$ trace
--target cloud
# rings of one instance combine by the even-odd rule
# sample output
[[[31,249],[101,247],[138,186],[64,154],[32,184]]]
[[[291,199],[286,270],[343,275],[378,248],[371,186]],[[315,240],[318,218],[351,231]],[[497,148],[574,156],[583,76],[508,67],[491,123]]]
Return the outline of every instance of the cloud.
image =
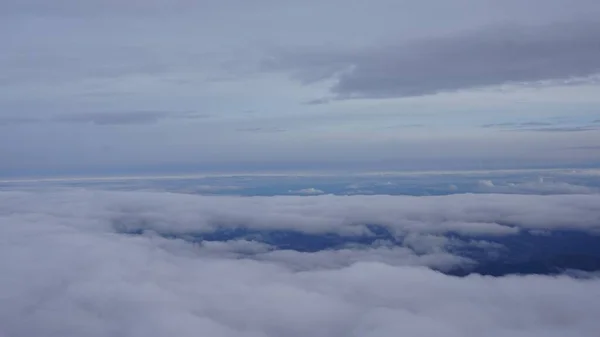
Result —
[[[543,177],[539,177],[537,181],[533,181],[514,183],[505,183],[499,186],[490,180],[482,180],[478,182],[479,192],[496,193],[525,194],[545,195],[560,194],[596,194],[600,193],[600,189],[594,187],[572,184],[564,182],[552,181],[545,181]]]
[[[480,180],[479,182],[479,186],[491,188],[491,187],[495,187],[494,183],[490,180]]]
[[[248,127],[244,128],[239,128],[235,130],[239,132],[260,133],[275,133],[284,132],[288,130],[282,128],[276,127]]]
[[[28,116],[24,117],[18,116],[0,116],[0,126],[4,125],[27,124],[52,123],[87,123],[97,125],[125,125],[152,124],[161,120],[176,119],[197,119],[210,117],[206,114],[193,112],[144,111],[124,111],[120,112],[83,112],[64,114],[56,114],[46,117],[39,115],[34,117]]]
[[[212,193],[226,192],[237,191],[244,189],[240,186],[234,186],[226,185],[228,186],[218,185],[190,185],[192,186],[187,186],[176,189],[180,193],[191,193],[193,194]]]
[[[587,146],[579,146],[567,148],[565,149],[569,150],[600,150],[600,146],[594,145],[591,145]]]
[[[294,51],[283,53],[265,61],[264,69],[291,72],[294,77],[305,82],[333,78],[336,82],[330,89],[337,98],[384,98],[417,96],[503,85],[537,85],[544,82],[567,83],[579,78],[576,83],[597,81],[592,78],[600,72],[600,50],[595,46],[600,37],[600,23],[589,21],[572,22],[530,26],[519,25],[490,27],[430,38],[424,38],[385,47],[374,47],[366,49],[318,51]]]
[[[327,98],[319,98],[315,99],[309,100],[304,103],[307,105],[317,105],[326,104],[331,102],[331,99]]]
[[[263,262],[271,262],[296,271],[302,271],[334,269],[344,268],[359,262],[380,262],[396,266],[425,266],[447,271],[456,266],[471,266],[476,262],[464,257],[454,255],[443,248],[447,243],[445,237],[435,237],[437,242],[423,250],[414,249],[414,245],[427,245],[431,238],[426,236],[411,236],[407,247],[400,247],[393,243],[380,240],[375,242],[371,245],[348,244],[344,247],[340,247],[308,252],[291,249],[282,249],[260,242],[241,239],[222,241],[202,241],[198,243],[197,252],[203,256],[252,259]],[[263,235],[268,237],[268,233]],[[164,244],[173,244],[168,242]]]
[[[304,188],[306,189],[295,190],[291,190],[288,192],[292,194],[311,195],[315,195],[324,194],[325,192],[319,189],[313,188]]]
[[[497,128],[506,131],[523,131],[546,132],[581,132],[598,130],[600,127],[597,126],[592,122],[586,125],[556,125],[555,123],[530,121],[532,122],[515,122],[495,123],[482,125],[483,128]]]
[[[549,126],[553,125],[553,123],[545,122],[537,122],[531,121],[533,122],[527,122],[517,123],[511,122],[499,123],[495,123],[482,125],[483,128],[504,128],[508,127],[509,128],[528,127],[532,127]]]
[[[300,271],[345,268],[360,262],[379,262],[396,266],[425,266],[435,268],[439,270],[450,270],[452,267],[460,265],[469,265],[474,262],[466,258],[461,257],[445,252],[429,253],[418,255],[411,249],[402,247],[392,247],[378,246],[380,247],[368,248],[352,247],[333,250],[324,250],[316,252],[300,252],[292,250],[274,250],[268,253],[259,255],[254,258],[260,261],[265,261],[274,262],[292,269]]]
[[[577,132],[594,131],[600,129],[600,127],[594,126],[566,126],[562,127],[553,127],[535,128],[521,129],[521,131],[527,131],[548,132]]]
[[[143,124],[151,124],[163,119],[189,119],[206,118],[208,115],[191,112],[177,112],[155,111],[126,111],[122,112],[82,113],[59,115],[53,119],[58,122],[77,123],[89,123],[97,125],[120,125]]]
[[[249,241],[207,242],[199,244],[152,235],[124,235],[110,226],[110,220],[128,213],[139,218],[138,227],[149,229],[151,221],[164,222],[165,226],[179,228],[186,222],[189,228],[198,229],[203,217],[222,223],[260,215],[265,220],[275,212],[301,214],[307,223],[326,216],[343,223],[345,218],[336,203],[346,204],[345,213],[355,209],[393,212],[397,208],[417,219],[420,212],[432,212],[450,217],[510,216],[524,220],[536,215],[549,220],[570,209],[579,213],[570,217],[576,223],[592,212],[598,220],[598,198],[587,196],[551,198],[536,196],[511,196],[517,200],[495,196],[457,196],[456,203],[444,198],[367,198],[345,197],[334,200],[328,197],[227,198],[187,196],[164,193],[78,191],[5,192],[0,193],[0,336],[166,336],[247,336],[251,337],[300,336],[388,336],[402,333],[413,336],[578,336],[594,336],[600,328],[600,303],[588,299],[600,291],[600,283],[592,274],[590,279],[578,279],[568,276],[452,277],[418,266],[452,257],[442,253],[417,256],[407,250],[379,245],[366,250],[346,249],[309,254],[272,250],[269,246]],[[428,251],[439,245],[435,237],[412,244]],[[355,222],[357,213],[349,215]],[[322,203],[328,208],[314,207]]]
[[[0,126],[7,126],[25,124],[36,123],[37,121],[36,119],[27,117],[13,116],[0,116]]]
[[[151,192],[94,192],[73,190],[53,193],[1,192],[0,197],[4,210],[12,212],[28,212],[37,205],[67,223],[79,223],[78,213],[71,212],[73,208],[85,209],[93,214],[96,225],[105,230],[115,230],[121,232],[153,231],[166,234],[207,233],[219,228],[244,228],[258,230],[291,230],[314,234],[333,233],[344,235],[362,235],[371,231],[366,225],[375,224],[383,227],[398,235],[414,234],[440,234],[455,232],[465,235],[511,235],[521,230],[544,229],[554,230],[565,229],[596,231],[600,229],[598,207],[600,195],[551,195],[461,194],[424,197],[377,195],[336,196],[332,195],[310,196],[241,197],[235,196],[208,196]]]

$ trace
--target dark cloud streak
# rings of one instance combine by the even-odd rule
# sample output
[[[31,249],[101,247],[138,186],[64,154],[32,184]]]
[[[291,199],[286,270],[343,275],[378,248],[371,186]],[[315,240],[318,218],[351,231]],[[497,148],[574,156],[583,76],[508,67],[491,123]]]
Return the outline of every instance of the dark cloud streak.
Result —
[[[336,78],[336,83],[331,87],[331,91],[338,99],[353,98],[385,98],[418,96],[508,84],[520,84],[533,85],[539,82],[552,81],[568,83],[578,78],[586,78],[600,73],[600,24],[596,22],[571,22],[538,26],[497,26],[465,32],[461,34],[417,40],[412,42],[370,49],[338,51],[287,52],[267,61],[262,65],[267,69],[290,72],[294,78],[306,83],[323,79]],[[327,100],[315,100],[317,104]],[[586,83],[585,79],[576,82]]]

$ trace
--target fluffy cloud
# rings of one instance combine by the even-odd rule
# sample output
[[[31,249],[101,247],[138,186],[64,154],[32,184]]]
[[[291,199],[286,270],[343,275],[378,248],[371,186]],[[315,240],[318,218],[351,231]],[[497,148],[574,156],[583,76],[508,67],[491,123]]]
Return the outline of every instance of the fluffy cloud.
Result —
[[[243,214],[251,220],[251,213],[262,214],[265,222],[280,207],[309,221],[321,222],[317,204],[332,207],[332,214],[340,211],[339,203],[357,208],[357,203],[389,212],[410,199],[402,198],[358,198],[352,197],[242,198],[198,197],[164,193],[80,192],[1,193],[0,201],[0,336],[162,336],[167,335],[190,336],[390,336],[401,332],[413,336],[594,336],[600,327],[597,319],[600,307],[589,295],[600,292],[599,280],[538,276],[491,278],[478,276],[454,278],[417,266],[427,262],[397,263],[415,256],[408,251],[377,246],[370,253],[349,248],[335,252],[321,252],[314,255],[271,250],[268,245],[245,241],[194,244],[181,240],[170,240],[150,234],[135,236],[119,234],[107,225],[113,217],[128,213],[140,214],[140,226],[149,226],[151,220],[175,227],[206,222],[199,217],[203,213],[215,222],[219,216],[226,225],[225,208],[235,221]],[[551,198],[526,196],[512,203],[498,196],[459,196],[450,198],[415,198],[409,210],[421,203],[429,207],[435,205],[449,217],[458,216],[464,209],[451,210],[460,203],[470,204],[469,210],[501,217],[509,214],[511,209],[524,220],[532,216],[526,211],[529,207],[548,219],[558,213],[544,214],[558,207],[560,212],[587,210],[597,216],[596,198],[589,196]],[[432,237],[418,249],[430,251],[438,239]],[[345,222],[341,212],[336,226]],[[259,258],[245,258],[244,254],[253,254]]]
[[[469,194],[423,197],[378,195],[372,196],[339,196],[327,195],[306,197],[301,196],[253,197],[185,195],[166,193],[134,192],[110,192],[74,190],[72,191],[39,193],[11,192],[0,192],[0,210],[16,214],[31,212],[31,208],[44,211],[66,223],[82,226],[81,219],[93,218],[95,226],[101,226],[104,230],[133,231],[152,230],[165,233],[209,232],[218,227],[231,228],[240,227],[260,229],[298,230],[307,233],[334,232],[344,234],[368,233],[365,223],[384,226],[397,233],[418,233],[425,234],[455,232],[467,235],[502,235],[515,233],[523,229],[574,229],[596,231],[600,225],[600,195],[551,195],[545,196],[531,195]]]
[[[292,194],[311,195],[315,195],[324,194],[325,192],[319,189],[313,188],[304,188],[306,189],[295,190],[291,190],[288,192]]]

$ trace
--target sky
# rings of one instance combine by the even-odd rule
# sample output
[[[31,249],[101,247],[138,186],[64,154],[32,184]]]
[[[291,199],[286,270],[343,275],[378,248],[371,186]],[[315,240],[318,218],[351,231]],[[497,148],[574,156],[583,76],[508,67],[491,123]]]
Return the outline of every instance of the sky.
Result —
[[[600,211],[600,0],[318,0],[290,1],[260,0],[0,0],[0,337],[142,336],[287,337],[384,337],[400,335],[428,337],[595,337],[600,325]]]
[[[227,1],[154,0],[148,1],[0,0],[0,176],[6,177],[211,172],[339,170],[354,171],[387,170],[491,169],[541,167],[597,167],[600,163],[600,20],[600,2],[593,0],[563,0],[499,1],[485,0],[368,1]]]

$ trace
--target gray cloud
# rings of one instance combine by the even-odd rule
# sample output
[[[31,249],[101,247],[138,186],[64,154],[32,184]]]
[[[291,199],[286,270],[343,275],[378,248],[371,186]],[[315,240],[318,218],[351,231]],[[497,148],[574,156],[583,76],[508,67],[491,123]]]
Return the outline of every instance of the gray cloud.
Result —
[[[53,115],[48,118],[41,116],[32,117],[0,116],[0,125],[27,124],[50,123],[48,122],[61,123],[87,123],[97,125],[125,125],[148,124],[156,123],[161,120],[170,119],[196,119],[209,117],[209,115],[195,112],[178,112],[156,111],[124,111],[122,112],[82,112],[66,114],[59,114]]]
[[[587,146],[579,146],[566,148],[566,150],[600,150],[600,145],[591,145]]]
[[[80,113],[60,116],[56,118],[56,121],[64,122],[85,123],[89,123],[99,125],[110,125],[133,124],[144,124],[157,122],[160,118],[164,118],[166,114],[164,112],[150,111],[143,111],[137,112],[106,113]]]
[[[331,102],[331,99],[327,98],[316,98],[318,99],[314,99],[304,102],[304,104],[309,105],[317,105],[326,104]]]
[[[131,236],[117,233],[109,220],[127,213],[138,228],[150,228],[154,220],[181,229],[196,231],[206,221],[224,224],[244,219],[250,223],[279,218],[278,225],[286,224],[283,217],[293,215],[296,224],[329,221],[333,224],[349,215],[354,221],[367,220],[358,214],[374,216],[385,210],[392,220],[399,207],[408,218],[394,220],[404,222],[429,214],[428,222],[443,221],[439,216],[476,220],[485,218],[532,222],[551,227],[555,218],[565,215],[575,224],[592,214],[594,223],[598,223],[598,198],[590,196],[562,196],[555,198],[535,196],[458,196],[450,198],[339,198],[335,200],[329,197],[209,198],[163,193],[105,193],[79,190],[59,192],[43,191],[38,193],[2,192],[0,196],[0,335],[17,336],[177,336],[323,337],[360,336],[371,337],[396,335],[465,337],[482,336],[594,336],[600,328],[600,303],[589,298],[600,291],[598,279],[581,280],[565,276],[451,277],[418,266],[442,263],[456,263],[455,257],[434,250],[445,240],[433,237],[412,240],[412,246],[431,253],[417,256],[408,249],[394,249],[381,245],[365,250],[349,249],[315,253],[272,251],[268,245],[248,241],[206,242],[199,245],[149,234]]]
[[[304,252],[288,249],[282,249],[266,244],[254,241],[242,240],[216,241],[204,241],[197,243],[203,256],[252,259],[258,261],[272,262],[293,270],[300,271],[321,270],[343,268],[359,262],[381,262],[396,266],[424,266],[438,268],[444,271],[456,266],[467,266],[476,263],[468,258],[452,255],[443,248],[452,244],[445,237],[421,236],[413,236],[405,241],[410,241],[409,247],[399,247],[390,242],[381,240],[369,245],[348,245],[342,248],[312,252]],[[500,249],[504,246],[494,247],[493,243],[483,243],[478,241],[470,244],[482,246],[486,244],[490,246],[490,253],[494,249]],[[415,249],[411,244],[424,246],[426,249]],[[160,236],[153,236],[153,232],[147,235],[159,240]],[[434,246],[428,247],[429,241],[434,241]],[[462,241],[459,245],[466,245]]]
[[[13,116],[0,116],[0,126],[18,125],[23,124],[27,124],[34,123],[38,122],[38,120],[34,118],[25,117]]]
[[[428,95],[436,93],[508,84],[533,84],[544,81],[569,82],[576,78],[592,76],[600,72],[600,49],[597,42],[600,38],[600,26],[597,22],[576,22],[538,26],[497,26],[468,31],[458,34],[418,40],[387,47],[375,47],[368,49],[334,51],[292,52],[284,53],[264,62],[264,68],[274,70],[291,71],[297,79],[308,82],[331,78],[337,79],[330,91],[338,98],[402,97]],[[321,99],[313,102],[322,103],[327,99]]]
[[[554,123],[544,122],[524,122],[520,123],[512,122],[505,122],[503,123],[499,123],[485,124],[481,126],[484,128],[503,128],[510,127],[508,128],[522,127],[543,126],[549,126],[554,125]]]
[[[235,130],[239,132],[260,133],[275,133],[284,132],[288,130],[282,128],[276,127],[247,127],[243,128],[239,128]]]
[[[481,126],[484,128],[497,128],[512,127],[520,125],[518,124],[520,123],[508,122],[504,122],[502,123],[497,123],[485,124]]]
[[[426,126],[425,124],[395,124],[397,125],[392,125],[384,127],[384,129],[399,129],[416,128],[422,128]]]
[[[55,121],[63,122],[88,123],[99,125],[112,125],[135,124],[146,124],[155,123],[163,119],[190,119],[205,118],[209,115],[190,112],[177,112],[155,111],[127,111],[125,112],[88,113],[81,113],[56,116]]]
[[[385,242],[376,244],[375,247],[351,247],[333,250],[326,250],[315,252],[301,252],[290,250],[274,250],[267,253],[258,254],[252,258],[262,261],[275,262],[290,268],[303,271],[309,270],[342,268],[350,266],[356,263],[365,262],[381,262],[389,265],[402,266],[424,266],[438,268],[442,270],[459,265],[468,265],[473,262],[471,260],[442,251],[438,252],[429,252],[422,254],[416,254],[412,249],[401,247],[386,246]]]
[[[600,129],[600,127],[594,126],[561,126],[559,127],[549,127],[537,128],[533,128],[519,129],[522,131],[526,131],[547,132],[577,132],[594,131]]]
[[[592,122],[588,125],[557,125],[556,123],[531,121],[533,122],[515,122],[495,123],[482,125],[483,128],[496,128],[505,131],[523,131],[546,132],[581,132],[598,130],[600,128]]]
[[[557,76],[559,83],[574,83],[564,75],[586,73],[597,58],[593,50],[586,52],[586,41],[596,41],[597,0],[536,0],[528,1],[464,0],[352,1],[351,6],[341,0],[307,1],[291,5],[268,0],[250,3],[240,0],[217,2],[178,0],[121,1],[29,0],[0,0],[0,39],[3,43],[0,55],[0,176],[100,174],[108,172],[152,172],[335,169],[362,170],[478,167],[481,157],[494,157],[501,167],[576,166],[592,164],[594,155],[581,152],[549,154],[544,149],[594,144],[599,135],[588,132],[570,133],[578,139],[565,141],[562,134],[521,134],[523,141],[515,142],[516,133],[494,135],[485,142],[477,141],[483,131],[474,126],[469,113],[489,113],[487,122],[499,121],[501,111],[536,121],[544,114],[563,115],[576,111],[593,116],[597,99],[593,89],[549,88],[536,92],[515,90],[486,92],[491,101],[482,102],[479,94],[381,102],[353,102],[324,106],[328,101],[346,97],[382,97],[456,90],[520,80],[511,73],[511,66],[534,80]],[[199,108],[227,116],[202,123],[190,123],[166,111],[195,111]],[[382,130],[383,125],[424,124],[423,130]],[[303,83],[325,82],[305,87],[289,81],[290,74]],[[505,53],[501,39],[514,40]],[[556,28],[550,22],[579,22]],[[509,22],[514,28],[488,28]],[[259,67],[260,61],[271,53],[273,58]],[[581,60],[576,55],[589,55],[591,60]],[[554,66],[564,61],[570,68]],[[156,122],[143,130],[137,126]],[[533,73],[520,70],[532,66]],[[557,71],[548,75],[546,68]]]

